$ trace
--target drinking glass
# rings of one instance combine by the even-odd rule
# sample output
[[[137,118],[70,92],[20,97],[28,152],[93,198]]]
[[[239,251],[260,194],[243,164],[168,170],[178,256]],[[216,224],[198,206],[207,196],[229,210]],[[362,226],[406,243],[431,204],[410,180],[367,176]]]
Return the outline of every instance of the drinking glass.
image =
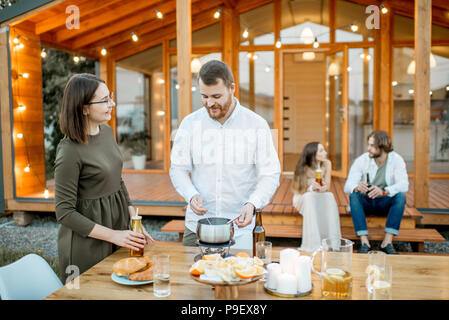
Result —
[[[170,285],[170,267],[169,263],[170,259],[169,255],[165,254],[158,254],[153,256],[153,278],[154,276],[153,289],[154,295],[157,297],[166,297],[171,294]]]
[[[271,263],[272,253],[272,243],[268,241],[259,241],[261,242],[256,242],[256,256],[264,262],[264,265],[267,265]]]
[[[368,265],[365,271],[367,273],[366,286],[368,291],[368,295],[373,293],[373,289],[372,284],[373,286],[374,277],[371,276],[374,274],[378,274],[384,272],[385,268],[386,255],[384,252],[380,251],[373,251],[375,250],[368,252]]]
[[[385,265],[383,272],[377,273],[373,275],[373,279],[374,277],[372,288],[373,286],[372,300],[392,300],[392,265]]]

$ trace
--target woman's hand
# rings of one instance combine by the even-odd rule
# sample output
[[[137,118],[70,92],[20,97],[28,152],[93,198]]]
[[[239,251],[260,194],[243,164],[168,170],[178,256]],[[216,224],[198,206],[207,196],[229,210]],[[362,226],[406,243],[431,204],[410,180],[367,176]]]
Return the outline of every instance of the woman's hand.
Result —
[[[112,232],[112,236],[110,240],[110,241],[118,246],[124,247],[135,250],[139,250],[143,248],[146,242],[145,235],[141,234],[128,230],[113,230]]]
[[[324,183],[322,187],[319,183],[318,184],[315,180],[313,183],[312,181],[312,191],[323,193],[323,192],[327,192],[327,187]]]

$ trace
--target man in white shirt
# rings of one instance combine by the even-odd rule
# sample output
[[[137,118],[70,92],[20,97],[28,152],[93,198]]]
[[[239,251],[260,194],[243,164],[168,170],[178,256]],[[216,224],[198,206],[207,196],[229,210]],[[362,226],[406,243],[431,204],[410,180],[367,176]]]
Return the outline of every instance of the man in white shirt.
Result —
[[[393,236],[398,234],[400,225],[405,207],[406,199],[405,194],[408,190],[408,178],[405,163],[402,157],[397,153],[393,151],[392,143],[388,134],[384,131],[379,130],[371,133],[368,137],[368,151],[355,160],[350,170],[345,186],[345,193],[350,194],[350,206],[352,218],[357,235],[360,236],[361,246],[358,253],[366,253],[372,250],[368,238],[368,231],[365,218],[366,214],[381,215],[387,215],[384,240],[381,244],[380,249],[388,254],[397,254],[392,244]]]
[[[198,220],[207,217],[222,217],[232,219],[241,215],[236,221],[234,237],[236,243],[233,248],[252,250],[252,231],[254,227],[254,210],[266,206],[279,185],[280,165],[267,121],[252,111],[240,105],[239,101],[234,97],[235,87],[231,70],[224,62],[213,60],[203,65],[199,73],[199,85],[203,107],[184,118],[176,134],[171,154],[170,178],[175,188],[188,204],[185,221],[186,227],[182,245],[194,246],[197,239],[196,230]]]

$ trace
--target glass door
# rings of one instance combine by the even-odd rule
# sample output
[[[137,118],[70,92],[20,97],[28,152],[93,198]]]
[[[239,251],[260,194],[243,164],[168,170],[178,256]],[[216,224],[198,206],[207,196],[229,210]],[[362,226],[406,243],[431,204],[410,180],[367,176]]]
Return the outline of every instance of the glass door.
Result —
[[[325,145],[329,158],[332,163],[332,176],[346,177],[348,169],[348,99],[347,70],[348,66],[347,57],[347,47],[340,47],[339,49],[333,50],[326,53],[326,66],[325,71],[326,75],[325,88],[325,102],[326,106],[325,121],[326,125],[325,130]]]

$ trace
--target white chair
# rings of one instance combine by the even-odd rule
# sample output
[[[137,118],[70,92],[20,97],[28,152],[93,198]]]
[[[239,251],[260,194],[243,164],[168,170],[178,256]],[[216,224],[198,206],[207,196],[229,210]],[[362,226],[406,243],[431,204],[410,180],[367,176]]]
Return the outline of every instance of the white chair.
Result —
[[[41,300],[63,286],[63,284],[50,266],[41,256],[34,254],[29,254],[10,264],[0,268],[0,296],[2,300]]]

